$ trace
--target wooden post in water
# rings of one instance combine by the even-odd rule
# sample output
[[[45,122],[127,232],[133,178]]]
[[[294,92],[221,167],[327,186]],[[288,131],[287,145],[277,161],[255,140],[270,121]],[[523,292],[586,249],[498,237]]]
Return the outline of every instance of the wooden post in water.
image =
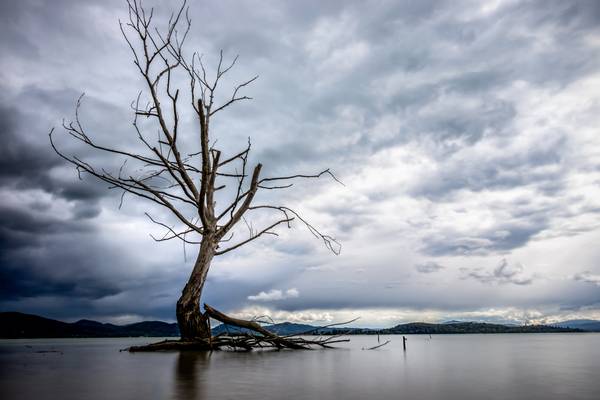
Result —
[[[406,343],[407,339],[404,335],[403,337],[403,350],[406,351]]]

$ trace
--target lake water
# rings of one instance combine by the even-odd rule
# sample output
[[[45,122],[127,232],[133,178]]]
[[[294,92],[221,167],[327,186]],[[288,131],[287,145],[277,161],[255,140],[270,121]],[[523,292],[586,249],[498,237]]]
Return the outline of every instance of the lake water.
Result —
[[[391,344],[376,350],[361,350],[377,344],[376,336],[352,336],[350,343],[341,344],[338,349],[330,350],[235,353],[231,352],[193,353],[138,353],[118,352],[121,348],[157,340],[148,338],[122,339],[78,339],[0,340],[0,399],[187,399],[286,399],[487,399],[600,399],[600,333],[573,334],[434,335],[430,340],[429,335],[408,335],[407,352],[402,351],[402,336],[381,337],[381,341],[391,339]]]

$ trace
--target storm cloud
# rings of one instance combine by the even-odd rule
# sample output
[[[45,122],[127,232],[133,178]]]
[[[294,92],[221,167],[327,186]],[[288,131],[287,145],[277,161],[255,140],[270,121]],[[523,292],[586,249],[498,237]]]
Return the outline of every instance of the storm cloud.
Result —
[[[524,267],[519,263],[509,264],[506,259],[502,259],[494,269],[490,271],[483,270],[480,268],[470,270],[468,269],[463,269],[466,278],[471,278],[484,283],[508,284],[509,283],[519,285],[529,285],[533,283],[533,277],[525,274]]]
[[[264,3],[228,1],[191,3],[188,50],[203,53],[208,66],[216,63],[221,48],[227,58],[241,57],[221,93],[224,97],[235,83],[258,74],[260,78],[245,90],[253,100],[229,109],[213,122],[213,137],[227,153],[235,154],[252,136],[252,162],[262,161],[266,175],[315,172],[330,167],[344,185],[328,179],[301,183],[281,194],[268,194],[264,199],[296,208],[317,227],[340,240],[343,254],[334,256],[300,224],[216,260],[206,283],[205,302],[241,316],[258,315],[315,323],[367,313],[361,323],[378,327],[410,319],[550,320],[571,317],[599,318],[600,196],[600,4],[595,0],[541,1],[271,1]],[[127,18],[125,1],[27,1],[0,4],[0,214],[0,308],[69,319],[85,317],[114,321],[174,318],[174,304],[189,273],[195,248],[177,243],[155,243],[149,235],[164,233],[144,217],[144,211],[170,222],[167,212],[127,195],[120,209],[120,193],[85,175],[80,176],[52,150],[47,135],[53,127],[61,150],[113,171],[123,162],[68,139],[60,125],[72,119],[77,98],[85,91],[80,119],[97,142],[127,148],[138,146],[129,105],[143,87],[119,30],[118,19]],[[181,112],[183,138],[193,144],[195,122],[190,109]],[[161,25],[172,11],[165,2],[150,2]]]

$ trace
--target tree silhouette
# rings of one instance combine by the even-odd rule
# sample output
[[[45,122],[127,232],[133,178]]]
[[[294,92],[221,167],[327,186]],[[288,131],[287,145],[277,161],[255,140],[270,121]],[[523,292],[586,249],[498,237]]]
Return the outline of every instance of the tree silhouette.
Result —
[[[108,183],[110,188],[143,198],[166,208],[175,216],[180,226],[173,227],[146,213],[150,220],[165,229],[165,235],[154,239],[158,241],[179,240],[191,244],[199,244],[198,254],[188,281],[177,303],[176,312],[182,341],[196,341],[211,338],[209,313],[200,311],[200,300],[204,284],[214,257],[228,253],[265,235],[276,235],[275,229],[281,225],[290,227],[293,220],[301,222],[334,253],[339,253],[340,245],[330,236],[323,234],[293,209],[281,205],[256,203],[255,196],[260,190],[278,190],[290,188],[296,179],[318,178],[326,175],[337,180],[328,168],[316,174],[299,174],[275,177],[262,177],[262,163],[249,168],[248,157],[251,149],[250,138],[242,150],[229,156],[215,147],[210,135],[211,120],[220,112],[236,103],[251,99],[241,92],[258,77],[253,77],[235,86],[231,95],[221,105],[215,102],[217,89],[224,76],[236,65],[237,57],[226,64],[221,50],[215,75],[211,79],[201,56],[197,52],[187,57],[183,50],[191,25],[186,2],[170,17],[166,30],[157,29],[153,22],[154,10],[144,9],[140,0],[127,0],[129,20],[120,23],[121,31],[132,53],[134,63],[145,84],[148,103],[142,106],[142,92],[132,105],[135,114],[133,126],[143,149],[139,152],[101,145],[86,133],[79,116],[82,98],[77,101],[74,121],[63,123],[64,131],[74,139],[100,152],[107,153],[123,159],[123,163],[117,171],[111,171],[94,165],[75,155],[68,155],[57,147],[51,130],[50,139],[53,149],[63,158],[75,166],[79,174],[86,173]],[[191,110],[198,123],[198,131],[187,134],[196,135],[198,147],[181,149],[180,145],[184,134],[180,126],[181,91],[176,85],[182,77],[187,80]],[[247,222],[248,236],[235,243],[232,229],[253,212],[274,212],[272,221],[257,230]],[[229,185],[234,187],[232,200],[222,205],[217,203],[215,194]],[[151,141],[145,131],[142,119],[152,121],[158,126],[159,136]]]

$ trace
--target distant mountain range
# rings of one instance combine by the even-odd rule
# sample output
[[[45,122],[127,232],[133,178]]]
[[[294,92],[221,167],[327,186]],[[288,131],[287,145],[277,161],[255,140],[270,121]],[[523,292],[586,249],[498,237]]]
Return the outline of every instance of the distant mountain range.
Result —
[[[178,337],[179,331],[176,323],[167,323],[159,321],[149,321],[124,325],[117,325],[87,320],[82,320],[72,323],[63,322],[34,315],[15,312],[2,312],[0,316],[0,338],[60,338],[89,337]],[[587,331],[600,332],[600,321],[590,320],[572,320],[549,325],[533,325],[519,326],[472,322],[450,321],[439,324],[422,323],[418,322],[397,325],[391,328],[383,329],[351,328],[330,327],[326,328],[303,324],[297,324],[288,322],[264,326],[265,328],[279,335],[310,334],[328,335],[335,334],[349,335],[360,334],[450,334],[473,333],[530,333],[553,332],[580,332]],[[213,334],[234,333],[245,332],[238,328],[222,324],[213,328]]]
[[[156,337],[179,336],[179,331],[176,323],[168,323],[157,321],[150,321],[124,325],[116,325],[88,320],[81,320],[74,323],[67,323],[34,315],[15,312],[0,313],[0,337],[5,338],[51,338],[74,337],[126,337],[149,336]]]
[[[320,335],[343,334],[376,334],[378,330],[363,328],[342,328],[320,327],[304,324],[299,324],[287,322],[264,326],[266,329],[278,335],[288,335],[311,334]],[[221,324],[212,329],[213,334],[234,333],[245,333],[249,332],[247,329]]]
[[[570,320],[558,323],[552,325],[556,326],[580,329],[585,331],[600,332],[600,321],[592,320],[581,319],[579,320]]]
[[[526,325],[520,326],[473,322],[454,322],[441,324],[421,323],[413,323],[401,324],[388,329],[383,329],[378,332],[381,334],[444,334],[479,333],[540,333],[563,332],[582,332],[582,329],[542,325]]]

